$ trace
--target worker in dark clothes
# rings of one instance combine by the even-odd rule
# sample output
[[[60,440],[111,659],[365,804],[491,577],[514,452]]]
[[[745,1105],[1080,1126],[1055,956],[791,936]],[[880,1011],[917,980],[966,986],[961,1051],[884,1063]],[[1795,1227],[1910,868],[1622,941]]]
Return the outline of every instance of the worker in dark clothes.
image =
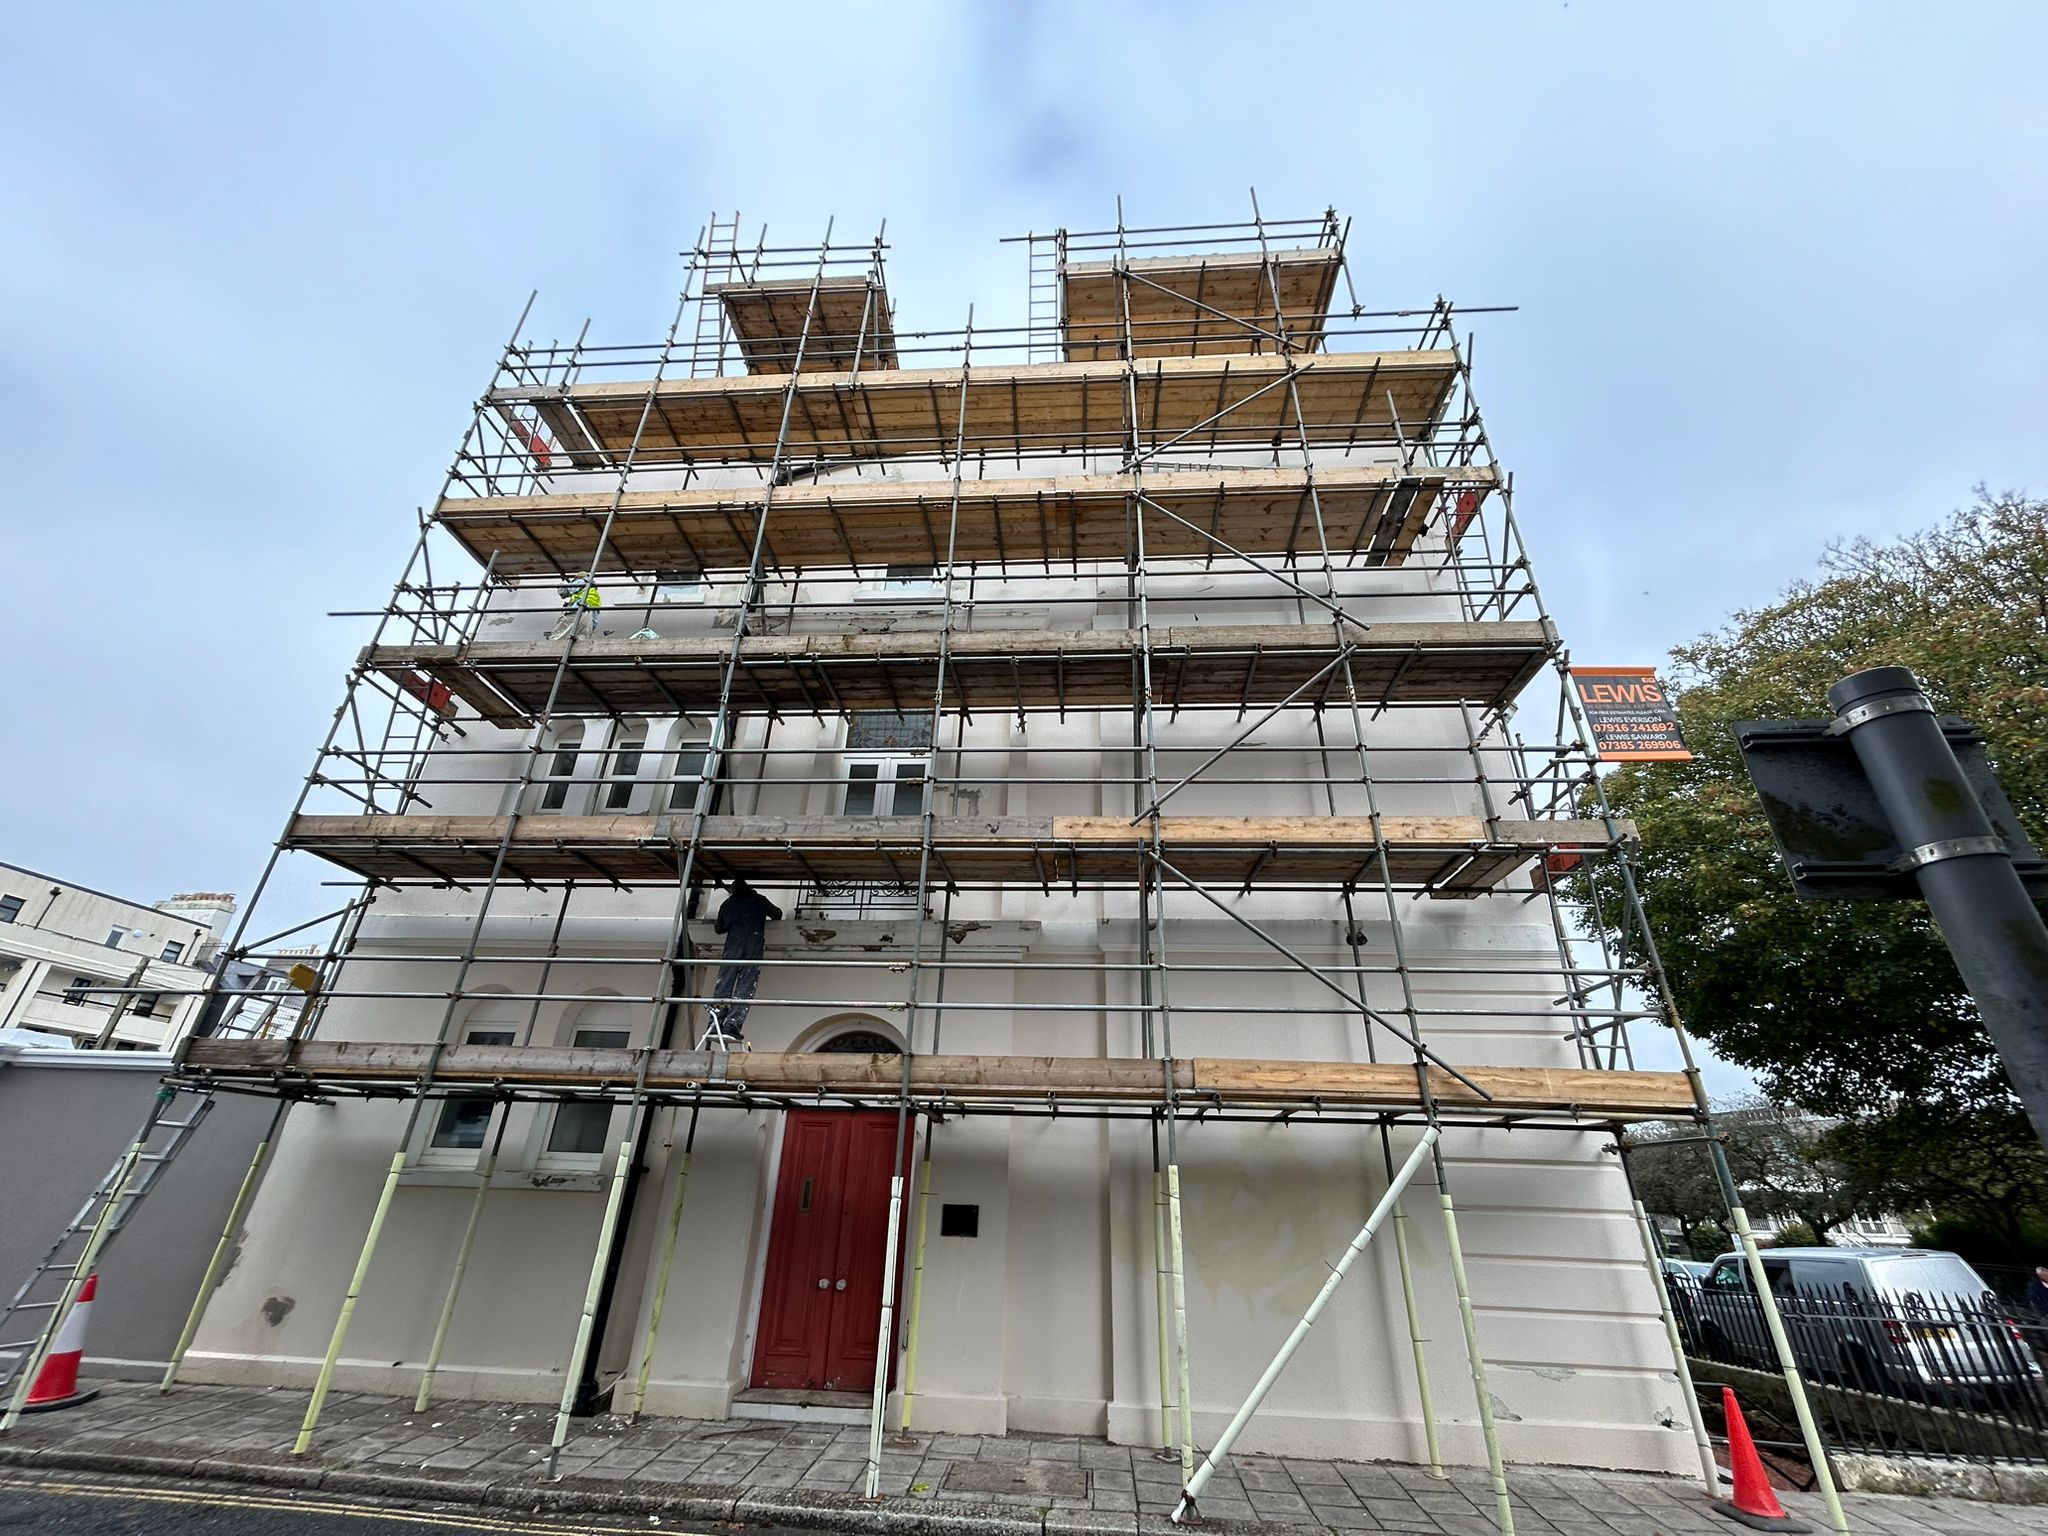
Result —
[[[2029,1306],[2038,1313],[2048,1317],[2048,1266],[2037,1266],[2029,1280],[2026,1287],[2026,1299]]]
[[[716,1028],[735,1043],[742,1039],[744,1026],[761,974],[759,964],[733,964],[761,960],[765,950],[765,925],[783,917],[782,911],[741,878],[735,878],[715,918],[715,931],[724,936],[723,961],[712,994],[717,1001],[707,1009]]]

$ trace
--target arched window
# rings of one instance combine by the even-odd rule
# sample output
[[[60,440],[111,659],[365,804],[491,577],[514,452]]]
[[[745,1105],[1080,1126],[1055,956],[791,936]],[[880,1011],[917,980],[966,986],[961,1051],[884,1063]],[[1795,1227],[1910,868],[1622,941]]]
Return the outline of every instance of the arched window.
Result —
[[[813,1048],[816,1053],[870,1054],[875,1055],[901,1055],[901,1049],[895,1040],[875,1030],[856,1028],[849,1028],[832,1035]]]
[[[701,732],[686,720],[677,722],[671,740],[668,777],[670,782],[667,804],[671,811],[692,811],[696,806],[699,787],[704,772],[708,743]],[[714,809],[716,789],[714,784]]]
[[[647,737],[647,727],[630,723],[619,726],[619,734],[610,756],[610,762],[605,778],[603,809],[610,811],[630,810],[642,764]]]
[[[576,770],[583,732],[581,725],[566,725],[554,732],[552,745],[545,750],[537,809],[544,812],[562,812],[567,805]]]
[[[543,1149],[544,1158],[559,1165],[596,1166],[599,1158],[617,1143],[615,1122],[621,1126],[628,1111],[607,1100],[562,1102],[553,1113]],[[564,1044],[587,1049],[630,1049],[634,1040],[633,1008],[620,997],[605,995],[574,1007],[564,1022]]]
[[[474,1152],[484,1148],[498,1104],[489,1097],[450,1098],[443,1103],[428,1142],[428,1151],[457,1154]],[[530,1006],[506,997],[483,996],[473,1002],[453,1040],[464,1045],[510,1046],[518,1043]]]

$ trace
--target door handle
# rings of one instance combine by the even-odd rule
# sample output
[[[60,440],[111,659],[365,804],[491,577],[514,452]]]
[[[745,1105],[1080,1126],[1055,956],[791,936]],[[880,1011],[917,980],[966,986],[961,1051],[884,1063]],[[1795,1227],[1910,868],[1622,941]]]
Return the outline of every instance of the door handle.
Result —
[[[830,1281],[825,1278],[820,1278],[817,1283],[818,1288],[822,1290],[830,1288]]]
[[[847,1283],[845,1279],[841,1278],[836,1282],[835,1290],[843,1292],[846,1288]]]

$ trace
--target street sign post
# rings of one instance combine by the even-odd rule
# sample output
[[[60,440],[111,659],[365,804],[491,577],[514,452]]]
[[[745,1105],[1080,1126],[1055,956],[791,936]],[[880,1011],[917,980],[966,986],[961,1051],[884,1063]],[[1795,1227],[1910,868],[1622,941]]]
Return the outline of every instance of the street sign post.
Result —
[[[2048,872],[1987,765],[1974,732],[1961,721],[1940,719],[1907,668],[1881,667],[1854,673],[1829,689],[1833,721],[1738,722],[1733,729],[1796,890],[1805,898],[1883,900],[1924,898],[2036,1131],[2048,1146],[2048,932],[2035,898],[2048,895]]]

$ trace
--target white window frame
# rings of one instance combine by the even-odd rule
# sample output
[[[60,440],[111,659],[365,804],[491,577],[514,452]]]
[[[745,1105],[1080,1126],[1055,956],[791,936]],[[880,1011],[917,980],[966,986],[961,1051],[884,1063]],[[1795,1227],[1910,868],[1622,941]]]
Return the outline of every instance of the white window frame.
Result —
[[[662,604],[704,604],[707,594],[707,584],[702,572],[675,571],[656,575],[654,589],[654,602]]]
[[[564,1104],[548,1105],[536,1117],[527,1165],[536,1173],[601,1173],[613,1157],[630,1118],[630,1105],[613,1104],[610,1108],[603,1142],[596,1152],[569,1152],[552,1150],[549,1145]],[[564,1031],[564,1045],[591,1044],[579,1037],[595,1033],[623,1035],[623,1041],[615,1046],[608,1043],[602,1048],[634,1049],[638,1030],[629,1022],[623,1027],[615,1023],[586,1022],[582,1016],[596,1012],[592,1003],[623,1002],[621,998],[600,996],[578,1005]]]
[[[869,584],[888,597],[921,597],[936,596],[941,593],[942,586],[937,567],[913,562],[903,562],[886,565],[883,575]]]
[[[183,963],[186,945],[185,941],[173,940],[167,940],[160,958],[163,963]]]
[[[479,1166],[496,1137],[500,1118],[510,1113],[511,1105],[503,1101],[496,1102],[479,1146],[472,1148],[435,1145],[447,1107],[459,1101],[452,1098],[441,1101],[429,1114],[422,1115],[413,1160],[420,1167],[474,1170]],[[492,1020],[466,1026],[461,1037],[464,1044],[517,1044],[520,1030],[515,1026]],[[493,994],[485,993],[478,998],[479,1003],[488,1004]]]
[[[645,810],[648,796],[643,780],[648,760],[649,728],[645,723],[625,722],[615,728],[604,756],[604,768],[596,783],[593,810],[597,814],[630,814]]]
[[[25,905],[25,898],[9,894],[0,896],[0,924],[15,924]]]
[[[137,930],[122,926],[115,925],[110,927],[109,937],[104,942],[103,947],[118,949],[127,938],[135,934]]]
[[[931,754],[889,753],[849,753],[842,756],[839,814],[851,816],[917,817],[925,812],[931,792]],[[857,780],[855,769],[873,766],[876,770],[871,779],[863,775],[857,782],[874,784],[874,809],[859,811],[850,808]],[[900,787],[912,782],[922,782],[922,792],[915,807],[906,809],[900,805]],[[880,811],[883,785],[889,786],[890,811]],[[901,769],[916,766],[920,773],[908,779],[902,776]]]
[[[678,723],[661,761],[665,771],[663,779],[667,788],[656,795],[656,805],[670,813],[694,811],[697,787],[710,746],[708,734],[700,734],[685,724]]]
[[[588,796],[588,781],[581,776],[586,754],[586,731],[579,722],[550,733],[551,738],[542,746],[531,790],[529,813],[540,815],[579,815]],[[569,759],[566,773],[560,770],[564,755]],[[559,800],[554,804],[548,803],[559,791]]]

